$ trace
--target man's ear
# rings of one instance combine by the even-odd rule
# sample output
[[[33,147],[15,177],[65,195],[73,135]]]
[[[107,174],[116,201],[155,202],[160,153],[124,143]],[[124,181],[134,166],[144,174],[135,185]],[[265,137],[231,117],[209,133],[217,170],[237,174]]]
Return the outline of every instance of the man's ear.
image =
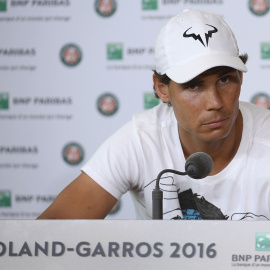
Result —
[[[243,82],[243,72],[239,71],[237,72],[239,72],[239,76],[241,81],[241,86]]]
[[[160,82],[160,81],[155,75],[154,73],[153,75],[153,81],[156,92],[159,97],[162,101],[166,103],[170,102],[170,99],[168,93],[168,85],[164,85],[166,84]]]

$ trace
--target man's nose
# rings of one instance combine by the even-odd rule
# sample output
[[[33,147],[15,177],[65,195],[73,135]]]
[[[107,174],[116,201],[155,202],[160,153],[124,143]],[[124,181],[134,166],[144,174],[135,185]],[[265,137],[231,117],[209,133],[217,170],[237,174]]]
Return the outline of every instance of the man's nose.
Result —
[[[206,100],[205,107],[206,105],[206,110],[218,110],[222,108],[223,107],[223,103],[220,91],[223,91],[216,88],[218,87],[214,86],[209,86],[205,92],[206,96],[205,95]]]

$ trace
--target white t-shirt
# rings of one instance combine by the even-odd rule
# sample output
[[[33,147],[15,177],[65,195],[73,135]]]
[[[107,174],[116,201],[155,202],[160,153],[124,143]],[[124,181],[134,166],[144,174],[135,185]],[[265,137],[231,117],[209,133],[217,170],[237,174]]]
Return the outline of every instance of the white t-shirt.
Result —
[[[182,176],[171,173],[164,174],[160,181],[160,186],[163,191],[163,219],[191,219],[266,220],[270,219],[270,112],[256,105],[240,102],[240,108],[243,118],[243,130],[242,139],[238,150],[234,158],[226,168],[216,175],[197,180],[186,176]],[[152,219],[152,192],[155,186],[157,176],[163,169],[172,169],[185,172],[185,159],[179,139],[177,122],[172,108],[162,103],[152,109],[134,115],[132,120],[123,126],[106,141],[102,145],[87,163],[81,169],[118,200],[127,191],[131,192],[135,206],[138,219]]]

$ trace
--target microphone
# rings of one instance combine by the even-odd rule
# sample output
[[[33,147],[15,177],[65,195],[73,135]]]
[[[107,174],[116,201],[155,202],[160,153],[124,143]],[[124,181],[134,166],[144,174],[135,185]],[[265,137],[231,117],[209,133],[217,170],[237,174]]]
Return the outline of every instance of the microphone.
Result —
[[[176,173],[174,174],[183,175],[187,175],[192,178],[197,179],[201,179],[207,177],[211,172],[213,168],[213,161],[211,157],[207,154],[203,152],[198,152],[194,153],[188,157],[185,163],[185,172],[182,172],[170,169],[166,169],[160,172],[157,177],[156,182],[156,186],[154,190],[152,192],[152,218],[155,219],[163,219],[163,193],[161,189],[160,191],[159,185],[160,179],[163,174],[167,172]]]
[[[203,152],[197,152],[195,153],[194,153],[187,158],[185,165],[185,170],[188,176],[195,179],[201,179],[207,177],[211,172],[213,168],[213,161],[211,157],[207,154]]]

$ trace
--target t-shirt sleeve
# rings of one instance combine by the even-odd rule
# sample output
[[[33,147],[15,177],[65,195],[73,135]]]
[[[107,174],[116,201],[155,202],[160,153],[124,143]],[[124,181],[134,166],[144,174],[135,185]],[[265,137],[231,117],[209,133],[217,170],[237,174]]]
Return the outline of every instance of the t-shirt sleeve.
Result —
[[[87,174],[102,187],[117,199],[118,199],[129,190],[138,188],[140,185],[140,181],[142,178],[142,168],[143,164],[139,146],[134,133],[132,121],[130,121],[108,138],[99,148],[83,167],[81,170]]]

